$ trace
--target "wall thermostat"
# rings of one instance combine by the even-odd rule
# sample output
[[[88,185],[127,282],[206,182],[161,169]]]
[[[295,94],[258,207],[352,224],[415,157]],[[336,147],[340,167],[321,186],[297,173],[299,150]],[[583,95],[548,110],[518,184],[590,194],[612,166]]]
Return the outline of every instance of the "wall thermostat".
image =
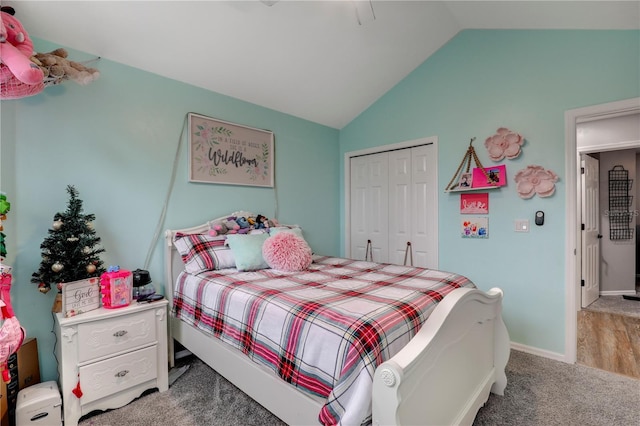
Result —
[[[539,226],[543,225],[544,223],[544,212],[542,211],[537,211],[535,214],[535,224]]]

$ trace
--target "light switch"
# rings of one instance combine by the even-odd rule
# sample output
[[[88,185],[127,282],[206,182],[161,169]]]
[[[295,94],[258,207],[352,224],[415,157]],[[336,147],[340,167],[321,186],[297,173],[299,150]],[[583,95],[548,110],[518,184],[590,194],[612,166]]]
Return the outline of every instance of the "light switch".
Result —
[[[515,220],[515,231],[518,232],[529,232],[529,220],[523,219],[519,220]]]

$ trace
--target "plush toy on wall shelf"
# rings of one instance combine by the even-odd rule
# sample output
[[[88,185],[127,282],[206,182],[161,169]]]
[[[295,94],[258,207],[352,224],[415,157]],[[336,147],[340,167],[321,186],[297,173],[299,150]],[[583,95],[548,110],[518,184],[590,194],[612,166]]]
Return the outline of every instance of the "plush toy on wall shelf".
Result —
[[[14,17],[15,11],[12,7],[5,6],[0,8],[0,99],[18,99],[38,94],[47,86],[54,85],[66,80],[71,80],[83,85],[90,83],[98,78],[100,74],[97,69],[88,67],[81,63],[69,60],[67,51],[63,47],[47,53],[38,53],[34,52],[33,42],[19,20]]]
[[[37,94],[44,89],[43,76],[42,70],[29,59],[33,54],[33,44],[27,32],[18,19],[13,16],[15,11],[12,7],[0,7],[0,99],[17,99]]]
[[[37,53],[30,59],[43,71],[45,86],[57,84],[65,80],[71,80],[82,85],[86,85],[99,78],[100,73],[97,69],[85,66],[81,63],[69,60],[67,51],[61,47],[53,51],[45,53]]]

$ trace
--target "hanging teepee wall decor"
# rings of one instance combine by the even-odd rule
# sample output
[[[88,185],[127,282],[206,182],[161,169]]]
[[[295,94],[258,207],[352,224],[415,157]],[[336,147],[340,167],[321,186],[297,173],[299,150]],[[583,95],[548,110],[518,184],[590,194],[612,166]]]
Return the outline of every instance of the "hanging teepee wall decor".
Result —
[[[489,179],[486,171],[479,160],[472,144],[476,138],[474,137],[470,139],[469,146],[461,162],[448,185],[445,189],[446,192],[457,190],[472,189],[469,187],[461,187],[461,179],[463,175],[470,175],[471,171],[471,161],[473,160],[476,168],[480,169],[488,181]],[[462,174],[461,172],[464,166],[464,171]]]

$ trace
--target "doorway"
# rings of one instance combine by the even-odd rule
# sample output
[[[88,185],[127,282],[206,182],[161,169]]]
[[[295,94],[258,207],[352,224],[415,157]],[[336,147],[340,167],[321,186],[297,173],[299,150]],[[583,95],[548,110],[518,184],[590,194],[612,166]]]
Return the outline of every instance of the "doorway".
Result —
[[[566,216],[565,263],[566,267],[565,274],[565,316],[565,362],[575,363],[577,355],[577,314],[580,309],[582,293],[581,283],[582,251],[581,211],[582,193],[582,188],[580,171],[582,154],[597,152],[640,148],[640,137],[622,138],[615,140],[606,137],[592,138],[579,138],[577,130],[581,123],[594,122],[601,120],[640,114],[640,98],[626,100],[571,110],[565,113],[565,163],[567,187],[566,196]],[[632,128],[631,131],[639,131]]]

